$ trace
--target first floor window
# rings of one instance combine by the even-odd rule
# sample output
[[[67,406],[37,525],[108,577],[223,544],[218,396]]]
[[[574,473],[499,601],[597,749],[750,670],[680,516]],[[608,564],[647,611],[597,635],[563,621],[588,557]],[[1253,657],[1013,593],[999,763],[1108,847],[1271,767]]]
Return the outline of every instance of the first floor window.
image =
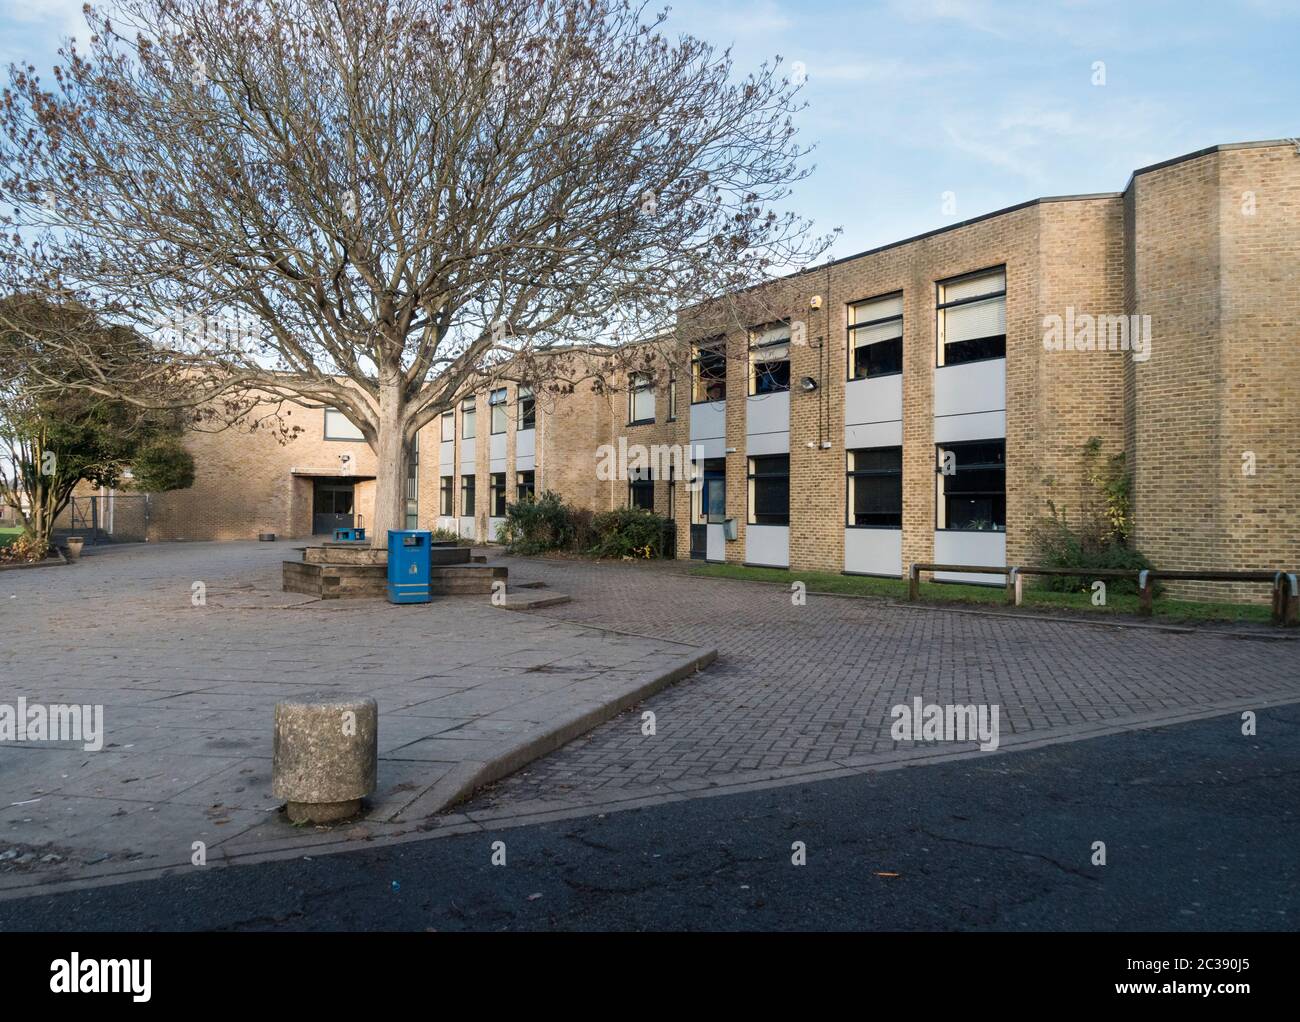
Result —
[[[631,384],[629,398],[629,424],[651,423],[655,421],[655,394],[651,377],[645,373],[634,373],[631,378]]]
[[[903,372],[903,299],[901,294],[857,303],[849,307],[849,380],[857,380]]]
[[[751,337],[750,364],[750,395],[756,395],[788,391],[790,387],[790,331],[788,325],[781,324],[755,333]]]
[[[650,511],[654,511],[654,485],[653,476],[649,468],[630,468],[628,506],[635,508],[639,508]]]
[[[476,479],[473,474],[461,475],[461,514],[465,517],[475,517],[475,487]]]
[[[535,495],[535,471],[517,471],[516,488],[516,500],[520,502],[533,500]]]
[[[715,338],[710,341],[695,345],[692,362],[692,401],[698,403],[724,400],[726,396],[727,366],[725,339]]]
[[[491,473],[490,479],[491,493],[490,512],[491,517],[503,517],[506,512],[506,473]]]
[[[344,413],[334,408],[326,408],[324,414],[324,439],[329,440],[359,441],[364,439],[364,434]]]
[[[517,393],[518,419],[517,429],[522,430],[534,429],[536,425],[536,409],[535,396],[531,387],[520,386]]]
[[[749,507],[749,525],[789,525],[789,454],[756,456],[748,459]]]
[[[1005,439],[998,439],[945,444],[937,446],[937,478],[936,527],[940,529],[975,531],[1006,531],[1006,494]]]
[[[1004,267],[947,280],[937,284],[937,366],[943,366],[1006,356],[1006,280]]]
[[[490,433],[494,435],[504,433],[507,427],[507,391],[504,387],[490,392],[489,397],[490,419]]]
[[[902,528],[902,447],[888,447],[852,450],[848,452],[847,490],[848,494],[848,525],[857,527]]]
[[[445,517],[455,516],[454,499],[454,476],[446,475],[440,477],[440,514]]]

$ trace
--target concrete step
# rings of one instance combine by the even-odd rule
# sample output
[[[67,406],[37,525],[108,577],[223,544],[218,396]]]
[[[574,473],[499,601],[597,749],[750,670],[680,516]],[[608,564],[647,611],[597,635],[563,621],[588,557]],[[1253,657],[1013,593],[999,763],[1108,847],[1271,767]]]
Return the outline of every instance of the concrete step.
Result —
[[[516,590],[508,589],[503,603],[493,603],[503,609],[527,611],[565,604],[571,601],[571,597],[565,594],[553,592],[540,592],[534,589]]]

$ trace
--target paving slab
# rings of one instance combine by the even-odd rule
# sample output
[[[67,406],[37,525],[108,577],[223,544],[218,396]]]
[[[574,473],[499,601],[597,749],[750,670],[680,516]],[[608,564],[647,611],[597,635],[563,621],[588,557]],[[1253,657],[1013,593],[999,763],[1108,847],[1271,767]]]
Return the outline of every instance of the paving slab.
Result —
[[[280,552],[268,544],[180,544],[93,550],[75,568],[63,573],[12,573],[0,579],[0,704],[73,703],[104,708],[103,748],[93,752],[70,742],[0,742],[0,853],[18,851],[0,862],[0,897],[22,896],[52,884],[132,877],[148,870],[189,869],[199,841],[210,864],[275,850],[340,846],[428,827],[430,817],[657,691],[708,666],[714,650],[668,639],[626,635],[526,614],[501,615],[488,596],[443,597],[427,605],[393,606],[382,600],[346,600],[348,608],[278,592]],[[276,701],[313,692],[375,696],[380,706],[378,786],[363,820],[327,828],[291,826],[271,793],[272,714]],[[206,586],[206,602],[194,606],[195,581]]]

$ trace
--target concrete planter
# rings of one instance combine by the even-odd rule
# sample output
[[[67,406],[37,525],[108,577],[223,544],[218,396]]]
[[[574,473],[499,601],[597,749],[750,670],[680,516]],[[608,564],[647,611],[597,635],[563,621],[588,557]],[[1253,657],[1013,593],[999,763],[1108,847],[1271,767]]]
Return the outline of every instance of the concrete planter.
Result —
[[[84,544],[84,537],[72,536],[66,540],[66,555],[69,561],[76,562],[80,558]]]

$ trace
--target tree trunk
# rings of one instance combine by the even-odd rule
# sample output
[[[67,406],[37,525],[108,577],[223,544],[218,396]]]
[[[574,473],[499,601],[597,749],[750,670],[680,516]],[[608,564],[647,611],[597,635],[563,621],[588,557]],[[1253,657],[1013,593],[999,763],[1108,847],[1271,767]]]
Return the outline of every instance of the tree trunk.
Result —
[[[377,438],[375,448],[377,471],[373,520],[366,523],[367,533],[372,542],[381,545],[386,544],[388,530],[405,528],[405,486],[407,461],[404,439],[404,412],[399,381],[385,381],[380,384]]]

